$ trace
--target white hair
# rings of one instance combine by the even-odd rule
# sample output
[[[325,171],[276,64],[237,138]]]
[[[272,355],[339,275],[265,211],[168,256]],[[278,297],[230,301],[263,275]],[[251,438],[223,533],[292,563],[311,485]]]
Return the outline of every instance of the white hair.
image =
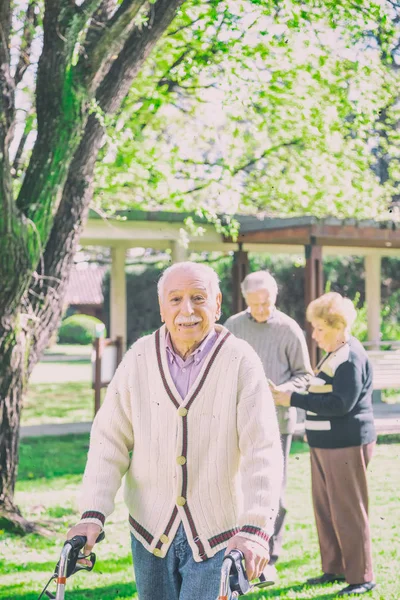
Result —
[[[198,271],[204,281],[205,284],[209,286],[210,291],[213,298],[216,298],[220,291],[218,275],[210,266],[190,261],[181,262],[175,263],[164,270],[158,282],[157,287],[158,295],[161,300],[163,298],[165,282],[169,274],[170,274],[180,269],[185,270],[194,270]]]
[[[278,289],[277,283],[273,276],[268,272],[263,270],[251,273],[246,276],[241,284],[241,289],[243,297],[246,298],[248,293],[256,292],[261,290],[265,290],[276,300]]]

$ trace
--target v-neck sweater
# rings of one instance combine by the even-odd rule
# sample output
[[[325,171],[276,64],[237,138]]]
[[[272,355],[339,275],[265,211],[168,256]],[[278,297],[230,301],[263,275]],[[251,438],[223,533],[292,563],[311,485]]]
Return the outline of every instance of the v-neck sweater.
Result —
[[[232,335],[222,326],[216,325],[218,340],[206,358],[199,375],[182,402],[169,372],[165,340],[166,326],[137,341],[126,354],[108,389],[105,400],[93,423],[87,463],[83,480],[80,505],[83,522],[93,522],[103,526],[106,518],[113,512],[115,496],[125,475],[124,498],[129,511],[130,531],[148,550],[161,558],[165,556],[179,526],[182,521],[195,561],[199,562],[211,557],[227,545],[230,538],[236,534],[258,542],[267,548],[277,514],[282,471],[282,454],[274,405],[260,359],[250,345]]]

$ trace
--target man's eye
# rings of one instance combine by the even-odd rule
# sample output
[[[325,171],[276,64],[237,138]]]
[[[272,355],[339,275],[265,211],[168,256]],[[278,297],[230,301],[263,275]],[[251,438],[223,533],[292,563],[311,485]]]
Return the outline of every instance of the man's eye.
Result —
[[[203,301],[204,299],[204,297],[200,296],[195,296],[194,299],[196,301]]]
[[[173,303],[179,302],[180,298],[178,297],[173,297],[175,298],[171,298],[171,302],[175,302]]]

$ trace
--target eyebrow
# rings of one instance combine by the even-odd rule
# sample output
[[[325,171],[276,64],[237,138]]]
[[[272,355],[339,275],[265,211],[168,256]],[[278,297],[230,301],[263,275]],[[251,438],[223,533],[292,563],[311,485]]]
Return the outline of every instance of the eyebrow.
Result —
[[[203,292],[207,292],[207,288],[200,287],[198,288],[194,288],[194,290],[192,291],[196,292],[200,291]],[[168,293],[168,295],[179,293],[183,292],[181,291],[183,290],[177,289],[175,290],[170,290]]]

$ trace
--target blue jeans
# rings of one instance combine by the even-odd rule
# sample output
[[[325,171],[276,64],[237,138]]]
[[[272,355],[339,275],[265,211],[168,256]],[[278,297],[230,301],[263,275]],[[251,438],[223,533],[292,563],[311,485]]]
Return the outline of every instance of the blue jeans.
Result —
[[[214,600],[218,598],[221,568],[225,552],[224,548],[213,557],[203,562],[195,562],[182,523],[165,557],[161,558],[156,557],[150,552],[131,534],[132,550],[138,595],[140,600]]]

